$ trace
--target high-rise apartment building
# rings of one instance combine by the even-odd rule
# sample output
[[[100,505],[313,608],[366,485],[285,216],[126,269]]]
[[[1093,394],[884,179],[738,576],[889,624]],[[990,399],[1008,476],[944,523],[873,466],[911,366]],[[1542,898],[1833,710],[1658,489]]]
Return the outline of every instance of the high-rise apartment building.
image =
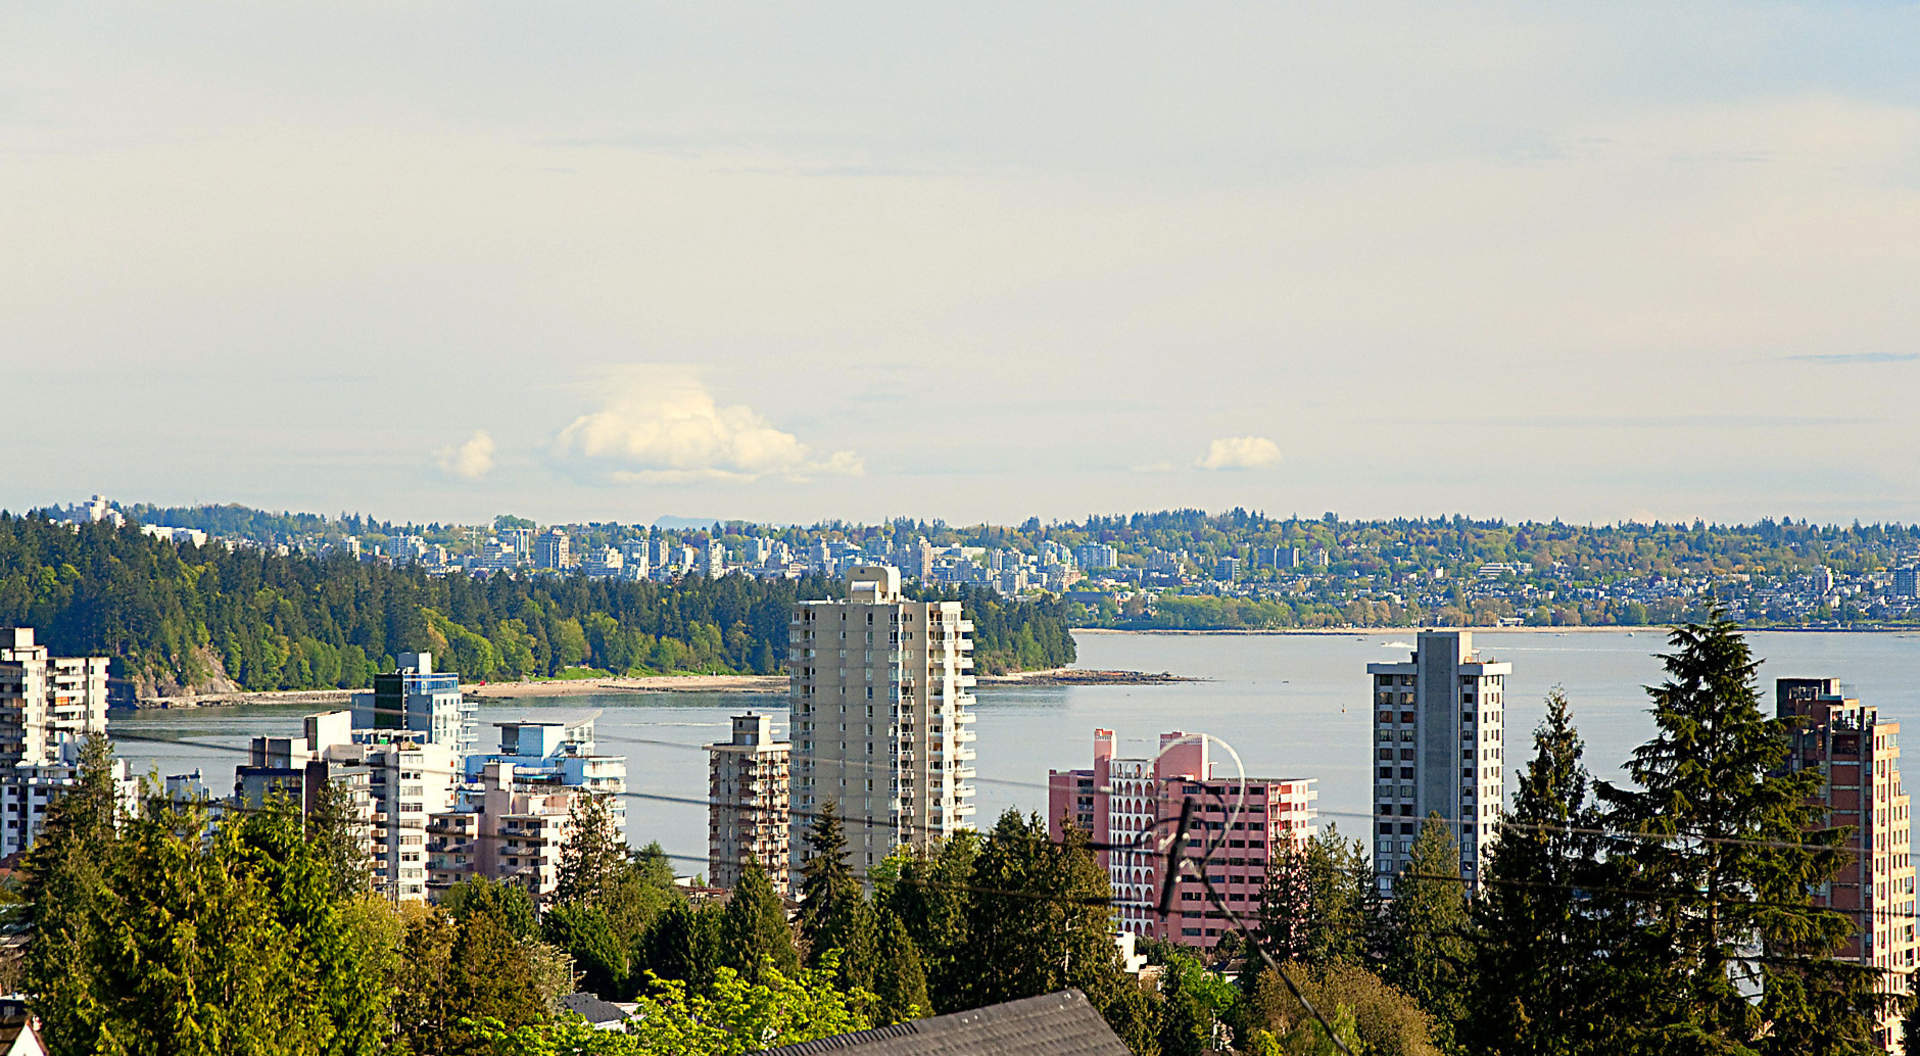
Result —
[[[36,644],[32,628],[0,629],[0,763],[32,765],[56,762],[59,742],[68,738],[81,739],[107,729],[107,673],[109,662],[105,657],[65,658],[51,656],[47,647]]]
[[[336,781],[360,807],[375,891],[395,901],[423,900],[428,896],[427,835],[429,816],[452,807],[458,786],[458,755],[452,746],[429,741],[424,734],[406,729],[353,729],[353,712],[339,711],[307,716],[301,738],[257,737],[251,741],[249,763],[236,768],[235,794],[242,807],[258,808],[277,792],[286,795],[301,810],[311,809],[321,786]]]
[[[28,849],[43,827],[48,806],[79,781],[79,752],[87,737],[107,731],[107,657],[57,658],[36,641],[32,628],[0,628],[0,857]],[[131,804],[138,787],[125,760],[115,760],[112,777],[123,800]]]
[[[1912,861],[1910,803],[1900,776],[1899,722],[1881,718],[1875,707],[1844,696],[1837,678],[1781,678],[1776,681],[1776,715],[1793,729],[1789,769],[1818,772],[1823,780],[1815,801],[1826,811],[1825,826],[1850,830],[1845,846],[1851,852],[1840,874],[1816,892],[1815,903],[1847,914],[1857,927],[1838,956],[1881,970],[1880,991],[1893,995],[1908,994],[1916,959],[1915,918],[1915,871]],[[1899,1052],[1902,1001],[1893,1001],[1882,1019],[1880,1040],[1889,1052]]]
[[[1211,950],[1234,925],[1207,897],[1205,886],[1187,870],[1174,880],[1175,895],[1168,915],[1157,912],[1168,861],[1160,849],[1173,834],[1187,799],[1194,801],[1189,821],[1187,861],[1205,873],[1233,916],[1250,928],[1257,927],[1261,892],[1269,860],[1287,840],[1297,845],[1313,835],[1318,794],[1313,779],[1222,779],[1215,774],[1206,738],[1174,731],[1160,735],[1160,751],[1153,757],[1119,758],[1113,730],[1095,730],[1093,766],[1088,770],[1049,771],[1049,827],[1056,841],[1064,836],[1064,822],[1071,821],[1103,848],[1095,852],[1112,885],[1118,927],[1124,932]]]
[[[1908,566],[1895,569],[1892,575],[1892,593],[1894,597],[1911,598],[1920,598],[1920,567]]]
[[[710,745],[709,844],[709,883],[729,890],[736,885],[747,862],[758,862],[778,892],[788,891],[790,868],[790,742],[773,740],[770,715],[745,714],[731,717],[731,740]]]
[[[972,625],[963,619],[959,602],[916,602],[902,598],[897,568],[866,565],[850,569],[845,600],[800,602],[794,610],[789,651],[795,854],[808,816],[833,803],[843,817],[852,866],[863,874],[899,844],[923,848],[961,828],[974,813]]]
[[[574,564],[571,548],[571,540],[567,533],[558,529],[552,529],[538,535],[533,542],[533,562],[536,568],[557,571],[569,568]]]
[[[434,672],[431,653],[401,653],[396,671],[375,675],[373,692],[353,695],[353,728],[367,730],[403,730],[421,734],[430,743],[449,746],[462,755],[472,752],[477,744],[476,703],[464,699],[456,672]]]
[[[1475,655],[1469,631],[1422,631],[1409,662],[1368,664],[1373,689],[1374,735],[1374,864],[1381,891],[1390,894],[1392,878],[1404,868],[1422,823],[1434,813],[1452,827],[1460,848],[1462,875],[1470,885],[1476,883],[1504,801],[1503,720],[1504,681],[1512,666]]]

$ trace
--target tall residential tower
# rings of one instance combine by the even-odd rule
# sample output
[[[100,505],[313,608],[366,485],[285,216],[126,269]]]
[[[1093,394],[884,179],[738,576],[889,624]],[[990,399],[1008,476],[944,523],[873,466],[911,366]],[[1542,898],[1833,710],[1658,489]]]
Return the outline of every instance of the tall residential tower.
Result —
[[[710,823],[709,883],[730,890],[738,883],[746,863],[758,861],[777,891],[786,893],[789,879],[790,742],[773,740],[770,715],[745,714],[731,717],[732,740],[709,745],[710,761],[709,819]]]
[[[1422,631],[1409,662],[1369,664],[1374,704],[1374,865],[1381,892],[1390,893],[1393,879],[1405,866],[1421,825],[1430,814],[1438,814],[1453,829],[1460,848],[1462,877],[1474,885],[1492,839],[1504,796],[1503,725],[1504,680],[1512,666],[1475,655],[1469,631]]]
[[[1844,696],[1835,678],[1783,678],[1776,680],[1776,715],[1793,730],[1789,769],[1817,771],[1823,779],[1815,801],[1826,810],[1825,826],[1850,830],[1845,845],[1850,852],[1840,874],[1815,893],[1815,903],[1847,914],[1856,927],[1839,956],[1881,970],[1880,991],[1900,998],[1909,992],[1916,959],[1915,920],[1915,871],[1912,861],[1910,803],[1900,776],[1899,722],[1880,718],[1875,707]],[[1899,1051],[1902,1000],[1894,1000],[1882,1016],[1880,1040],[1890,1053]]]
[[[962,619],[960,602],[912,602],[901,597],[899,570],[885,566],[856,566],[849,571],[846,600],[800,602],[792,619],[789,652],[794,856],[803,851],[802,835],[812,815],[832,803],[844,819],[851,866],[862,875],[899,844],[923,848],[957,830],[974,814],[972,625]]]

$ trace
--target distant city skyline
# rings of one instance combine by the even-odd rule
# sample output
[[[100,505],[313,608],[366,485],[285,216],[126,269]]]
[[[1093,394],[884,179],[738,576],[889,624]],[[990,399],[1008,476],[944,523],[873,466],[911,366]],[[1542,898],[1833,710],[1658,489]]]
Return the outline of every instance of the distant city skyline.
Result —
[[[24,5],[0,15],[0,193],[13,202],[0,278],[10,439],[0,509],[110,497],[476,521],[506,509],[548,522],[688,516],[791,522],[914,515],[962,523],[1184,507],[1317,515],[1753,521],[1764,516],[1920,522],[1920,348],[1920,64],[1920,8],[1887,4],[1432,8],[1424,5],[1180,10],[1130,5],[814,11],[592,3],[561,9],[479,10],[437,1],[404,6],[300,4],[212,10]]]

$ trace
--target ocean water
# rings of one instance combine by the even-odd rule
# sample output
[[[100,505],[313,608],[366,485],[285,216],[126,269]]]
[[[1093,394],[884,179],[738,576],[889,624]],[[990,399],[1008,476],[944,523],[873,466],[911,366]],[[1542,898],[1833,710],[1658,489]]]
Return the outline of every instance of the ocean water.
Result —
[[[1366,831],[1370,796],[1371,738],[1367,662],[1405,659],[1414,639],[1411,633],[1307,635],[1084,634],[1078,636],[1080,667],[1170,672],[1205,680],[1161,685],[990,688],[980,692],[977,713],[978,824],[986,828],[1003,810],[1045,811],[1047,769],[1087,766],[1096,727],[1115,729],[1122,754],[1150,754],[1163,731],[1206,732],[1232,745],[1251,776],[1318,778],[1322,819],[1358,836]],[[629,756],[629,838],[637,844],[658,840],[685,873],[699,871],[706,845],[706,744],[725,737],[730,714],[770,709],[784,733],[785,698],[768,694],[633,693],[482,703],[483,744],[491,743],[490,723],[525,717],[561,719],[596,715],[601,750]],[[1548,689],[1558,684],[1569,694],[1594,775],[1615,780],[1628,753],[1652,733],[1644,687],[1660,680],[1661,632],[1476,632],[1479,652],[1515,665],[1506,692],[1509,772],[1525,763]],[[1883,717],[1920,723],[1920,634],[1757,633],[1750,636],[1768,709],[1775,676],[1839,676],[1849,694],[1879,706]],[[214,790],[224,792],[251,736],[296,734],[306,708],[256,704],[232,708],[114,714],[112,729],[140,737],[117,744],[138,772],[179,773],[199,767]],[[1231,773],[1231,758],[1216,750],[1216,765]]]

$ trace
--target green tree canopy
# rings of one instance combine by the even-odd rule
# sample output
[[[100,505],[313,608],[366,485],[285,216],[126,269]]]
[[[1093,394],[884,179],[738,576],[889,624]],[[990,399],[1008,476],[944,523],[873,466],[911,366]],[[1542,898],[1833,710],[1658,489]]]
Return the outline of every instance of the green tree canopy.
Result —
[[[1632,785],[1598,784],[1609,828],[1629,838],[1609,860],[1609,922],[1622,943],[1610,959],[1609,995],[1620,1004],[1619,1025],[1629,1045],[1666,1051],[1848,1054],[1872,1052],[1876,1000],[1872,971],[1831,958],[1853,928],[1846,915],[1812,906],[1811,893],[1832,879],[1846,860],[1841,831],[1819,828],[1824,820],[1812,805],[1821,779],[1818,771],[1785,772],[1790,747],[1786,727],[1761,712],[1754,677],[1758,664],[1733,622],[1717,612],[1711,620],[1672,631],[1664,683],[1649,689],[1656,735],[1634,752],[1626,768]]]
[[[757,863],[751,861],[743,871],[741,880],[732,892],[720,920],[718,955],[720,965],[731,968],[749,983],[760,982],[767,969],[789,975],[799,966],[799,959],[784,904]]]

